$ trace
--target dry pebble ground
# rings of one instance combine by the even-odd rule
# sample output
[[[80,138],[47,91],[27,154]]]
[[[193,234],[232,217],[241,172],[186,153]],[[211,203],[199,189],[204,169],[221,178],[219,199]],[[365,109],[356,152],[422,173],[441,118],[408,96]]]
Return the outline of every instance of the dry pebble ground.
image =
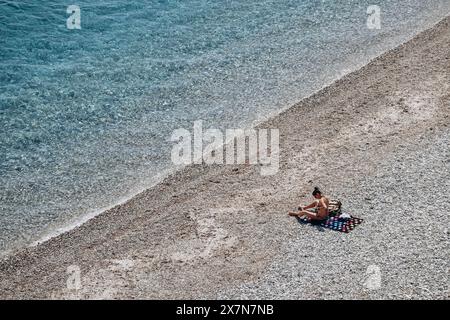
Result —
[[[193,166],[174,174],[159,185],[96,217],[80,227],[40,245],[17,253],[0,262],[0,298],[94,299],[109,298],[195,298],[378,299],[448,299],[448,196],[450,192],[450,157],[448,143],[450,136],[450,17],[402,46],[385,54],[357,72],[352,73],[260,126],[280,129],[281,163],[279,174],[261,177],[257,166]],[[315,185],[322,187],[329,196],[339,198],[344,204],[344,211],[364,219],[364,223],[348,234],[299,223],[286,212],[311,199],[310,192]],[[70,266],[80,269],[80,287],[67,286]]]
[[[222,291],[217,297],[224,298],[257,299],[348,299],[361,298],[448,299],[448,215],[446,195],[449,191],[449,173],[442,170],[449,163],[448,145],[450,130],[438,133],[439,137],[430,136],[412,144],[405,144],[395,153],[381,159],[373,173],[340,187],[340,194],[345,203],[344,211],[364,218],[366,222],[348,234],[341,234],[319,227],[298,225],[296,232],[287,234],[282,252],[267,268],[258,281],[244,284],[236,288]]]

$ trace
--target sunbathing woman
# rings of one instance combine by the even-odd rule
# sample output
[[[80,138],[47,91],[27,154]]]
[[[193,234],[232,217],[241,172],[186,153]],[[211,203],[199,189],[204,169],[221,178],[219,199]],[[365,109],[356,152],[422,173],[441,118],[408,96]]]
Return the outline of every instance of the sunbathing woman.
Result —
[[[316,186],[312,194],[316,200],[311,204],[305,207],[299,207],[299,212],[289,212],[289,216],[296,216],[301,218],[306,217],[310,220],[322,220],[328,217],[329,213],[329,199],[321,194],[321,192]],[[314,211],[310,211],[307,209],[314,209]]]

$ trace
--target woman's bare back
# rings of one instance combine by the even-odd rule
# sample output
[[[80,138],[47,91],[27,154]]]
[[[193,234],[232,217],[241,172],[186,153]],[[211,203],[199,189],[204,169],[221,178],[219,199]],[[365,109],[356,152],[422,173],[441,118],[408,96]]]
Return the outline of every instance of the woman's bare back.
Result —
[[[324,196],[320,199],[316,201],[318,201],[317,206],[317,216],[319,217],[323,217],[323,218],[327,217],[329,213],[329,208],[328,210],[329,204],[329,199],[326,197]]]

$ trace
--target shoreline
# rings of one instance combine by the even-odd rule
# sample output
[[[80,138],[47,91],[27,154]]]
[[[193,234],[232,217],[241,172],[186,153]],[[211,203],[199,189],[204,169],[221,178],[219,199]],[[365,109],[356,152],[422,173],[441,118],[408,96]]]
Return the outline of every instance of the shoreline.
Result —
[[[81,226],[92,219],[114,208],[114,207],[122,205],[141,193],[152,188],[161,183],[169,176],[177,171],[177,169],[173,170],[175,171],[168,170],[168,172],[155,176],[152,180],[153,182],[148,184],[148,185],[137,188],[135,188],[139,191],[131,191],[130,195],[122,197],[121,199],[113,204],[109,205],[96,209],[94,209],[83,215],[79,217],[72,222],[68,223],[63,226],[58,227],[53,230],[48,232],[44,232],[44,235],[40,236],[29,245],[26,247],[33,247],[44,244],[46,242],[67,232],[69,232]]]
[[[151,189],[164,182],[164,180],[182,170],[185,170],[189,165],[165,170],[166,172],[150,179],[152,182],[137,188],[129,192],[118,200],[111,204],[92,209],[79,217],[62,225],[53,228],[49,231],[44,231],[41,236],[36,237],[31,243],[21,248],[11,249],[4,252],[0,253],[0,260],[17,253],[24,249],[33,247],[44,244],[46,242],[67,232],[69,232],[81,226],[92,219],[106,212],[131,200],[138,195]],[[285,112],[296,105],[302,103],[302,101],[313,97],[342,79],[353,73],[357,72],[378,58],[399,47],[410,41],[425,31],[433,28],[443,20],[440,20],[426,27],[420,32],[399,44],[378,55],[366,59],[366,63],[360,63],[353,68],[347,69],[336,78],[326,83],[318,89],[305,96],[298,102],[293,105],[288,105],[269,114],[261,115],[261,118],[252,122],[249,128],[256,128]],[[229,143],[225,142],[223,146]]]
[[[94,217],[83,224],[34,247],[24,249],[0,262],[2,277],[0,298],[12,297],[55,298],[192,298],[225,296],[244,297],[253,291],[238,286],[239,282],[257,283],[276,257],[282,252],[287,252],[285,233],[294,239],[298,238],[299,226],[282,214],[299,200],[308,200],[305,196],[313,183],[323,185],[328,192],[346,200],[346,205],[357,203],[343,191],[358,190],[348,186],[365,177],[349,165],[353,164],[356,170],[362,158],[371,163],[366,152],[381,163],[399,152],[393,144],[397,139],[412,150],[418,136],[433,140],[448,135],[448,118],[438,118],[449,99],[444,88],[449,76],[444,70],[450,63],[437,58],[449,59],[448,47],[437,46],[435,56],[426,47],[434,47],[432,42],[448,44],[449,16],[409,41],[371,60],[368,64],[347,74],[259,125],[280,127],[282,144],[281,174],[275,178],[260,177],[254,168],[242,166],[208,167],[191,166],[169,175],[161,183]],[[64,287],[67,265],[78,264],[88,285],[80,291],[72,292]],[[374,233],[364,234],[364,228],[378,228],[369,223],[354,230],[345,240],[363,248],[361,236],[376,237]],[[329,232],[325,235],[306,228],[306,237],[323,237],[334,242],[337,235]],[[354,207],[367,210],[355,212],[366,219],[372,209],[364,204]],[[361,291],[355,291],[339,294],[343,298],[361,297]],[[304,120],[305,115],[312,123],[324,123],[323,132]],[[305,251],[315,252],[313,266],[322,261],[313,247]],[[427,54],[429,66],[424,66],[420,54]],[[402,72],[418,72],[406,80]],[[173,271],[182,267],[184,275],[173,275]],[[307,139],[317,134],[317,146]],[[303,283],[314,294],[313,284]],[[386,293],[376,292],[375,297],[387,297]],[[430,112],[426,103],[433,103],[434,109]],[[329,161],[331,154],[336,157],[336,164]],[[393,163],[389,162],[381,167],[391,168]],[[330,154],[324,157],[324,145]],[[442,297],[429,290],[433,297]],[[425,125],[433,129],[422,130]],[[403,157],[399,163],[407,162]],[[36,281],[41,285],[33,286]]]

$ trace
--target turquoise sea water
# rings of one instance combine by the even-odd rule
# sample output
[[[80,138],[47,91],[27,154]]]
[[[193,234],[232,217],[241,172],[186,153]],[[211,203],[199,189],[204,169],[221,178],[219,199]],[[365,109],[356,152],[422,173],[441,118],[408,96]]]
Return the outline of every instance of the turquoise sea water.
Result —
[[[0,252],[25,245],[97,209],[110,205],[153,183],[158,175],[170,169],[170,133],[178,127],[192,128],[192,121],[203,119],[204,125],[220,128],[248,127],[254,121],[285,108],[344,74],[361,66],[369,59],[406,40],[439,20],[450,12],[450,1],[379,0],[382,22],[381,30],[369,30],[366,25],[367,9],[374,1],[228,0],[167,0],[137,1],[133,0],[63,1],[8,1],[0,1]],[[66,28],[67,5],[79,5],[81,12],[81,29],[70,30]]]

